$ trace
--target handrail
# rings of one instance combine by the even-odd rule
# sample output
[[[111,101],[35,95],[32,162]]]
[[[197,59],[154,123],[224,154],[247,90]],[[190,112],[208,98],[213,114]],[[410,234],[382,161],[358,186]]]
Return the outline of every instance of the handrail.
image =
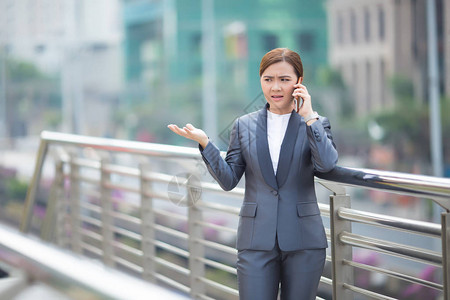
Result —
[[[41,140],[50,143],[80,146],[103,150],[128,153],[150,155],[156,155],[166,157],[200,158],[199,150],[190,147],[185,147],[152,143],[106,138],[78,135],[56,132],[44,131],[41,134]]]
[[[42,282],[66,294],[76,297],[77,292],[79,297],[85,299],[169,299],[174,300],[189,299],[185,296],[174,292],[125,274],[113,269],[106,267],[80,256],[76,256],[50,246],[26,236],[10,228],[0,225],[0,260],[13,268],[22,269],[32,281]]]
[[[403,231],[426,235],[433,237],[440,237],[442,233],[441,232],[441,226],[437,224],[433,223],[414,220],[409,220],[402,218],[395,217],[361,211],[345,208],[338,208],[338,216],[343,219],[354,222],[358,222],[364,224],[376,225],[379,226],[392,229],[403,230]]]
[[[184,158],[201,159],[201,155],[197,149],[191,147],[187,147],[123,140],[78,135],[46,131],[41,132],[41,143],[38,152],[35,169],[26,198],[24,213],[24,217],[20,226],[21,231],[25,233],[28,229],[32,207],[46,154],[50,143],[66,145],[89,147],[96,149],[117,152],[122,152],[134,154],[154,155],[164,157],[175,157]],[[327,173],[316,173],[317,177],[325,180],[337,182],[352,186],[356,186],[379,189],[432,199],[447,211],[450,211],[450,179],[428,176],[385,171],[364,169],[340,167],[339,166]]]
[[[382,190],[400,193],[418,197],[431,198],[447,211],[450,211],[450,179],[430,176],[403,173],[399,172],[384,171],[359,168],[347,168],[339,166],[327,173],[316,173],[317,177],[327,180],[344,184],[348,186],[354,186]]]

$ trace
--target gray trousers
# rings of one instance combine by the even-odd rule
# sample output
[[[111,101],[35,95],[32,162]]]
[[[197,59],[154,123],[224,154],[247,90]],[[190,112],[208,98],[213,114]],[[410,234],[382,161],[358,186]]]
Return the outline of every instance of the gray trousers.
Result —
[[[239,292],[240,300],[276,300],[278,295],[280,282],[281,284],[281,300],[311,300],[316,298],[318,285],[323,271],[326,254],[326,249],[301,250],[297,251],[280,251],[277,240],[275,246],[271,251],[245,250],[238,251],[237,271]]]

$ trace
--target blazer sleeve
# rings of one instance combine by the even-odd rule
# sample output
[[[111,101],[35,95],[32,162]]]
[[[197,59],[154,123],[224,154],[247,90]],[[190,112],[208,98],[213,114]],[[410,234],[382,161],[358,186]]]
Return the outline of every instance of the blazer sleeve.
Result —
[[[228,191],[233,189],[237,185],[243,174],[246,165],[242,153],[242,151],[239,139],[239,117],[234,124],[230,136],[230,142],[225,159],[220,155],[220,151],[212,141],[209,141],[207,145],[204,149],[200,144],[199,147],[200,152],[209,172],[222,188],[223,190]]]
[[[336,165],[338,160],[338,153],[335,145],[333,141],[331,130],[331,126],[329,120],[325,117],[320,117],[318,121],[314,122],[311,126],[307,126],[307,133],[312,155],[312,160],[315,170],[323,173],[331,171]]]

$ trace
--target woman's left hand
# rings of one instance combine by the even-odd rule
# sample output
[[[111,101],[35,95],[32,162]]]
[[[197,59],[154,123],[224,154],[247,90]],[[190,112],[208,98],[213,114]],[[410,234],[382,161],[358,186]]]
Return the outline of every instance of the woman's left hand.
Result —
[[[303,117],[306,117],[312,114],[313,112],[311,101],[311,97],[307,89],[303,84],[299,83],[298,83],[294,85],[294,91],[292,95],[294,97],[297,99],[297,102],[301,102],[300,98],[302,98],[303,102],[301,106],[299,107],[298,114]],[[297,107],[293,108],[297,111]]]

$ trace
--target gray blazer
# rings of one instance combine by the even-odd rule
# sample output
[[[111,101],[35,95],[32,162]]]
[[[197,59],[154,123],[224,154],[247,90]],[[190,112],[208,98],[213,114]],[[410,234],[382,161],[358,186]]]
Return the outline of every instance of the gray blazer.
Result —
[[[328,119],[321,117],[308,128],[303,118],[293,110],[290,117],[284,139],[281,146],[280,156],[276,176],[273,169],[267,139],[267,105],[263,109],[240,117],[235,121],[231,134],[226,159],[221,158],[219,149],[210,141],[204,149],[199,146],[203,159],[210,173],[224,190],[232,190],[237,184],[245,171],[245,194],[240,213],[236,246],[238,250],[250,249],[255,250],[272,250],[277,236],[280,249],[284,251],[327,248],[327,241],[315,194],[314,181],[314,172],[328,172],[335,167],[338,157],[332,138]]]

